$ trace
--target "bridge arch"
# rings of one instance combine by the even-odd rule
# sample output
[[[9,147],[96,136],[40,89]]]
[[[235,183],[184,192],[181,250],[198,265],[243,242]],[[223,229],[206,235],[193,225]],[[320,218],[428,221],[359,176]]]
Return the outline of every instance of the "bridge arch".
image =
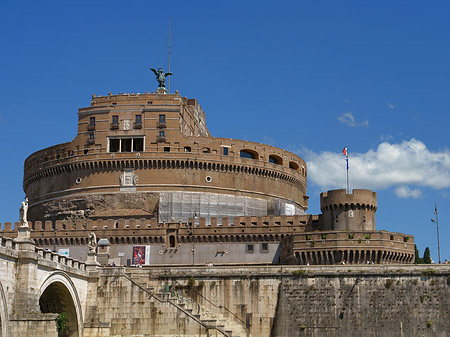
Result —
[[[83,336],[82,313],[80,300],[75,285],[66,273],[58,271],[51,274],[42,284],[39,289],[39,304],[42,313],[56,313],[67,312],[66,331],[60,334],[60,336],[69,337],[79,337]]]
[[[1,281],[0,284],[0,337],[9,337],[10,335],[9,324],[9,320],[7,306],[6,298]]]

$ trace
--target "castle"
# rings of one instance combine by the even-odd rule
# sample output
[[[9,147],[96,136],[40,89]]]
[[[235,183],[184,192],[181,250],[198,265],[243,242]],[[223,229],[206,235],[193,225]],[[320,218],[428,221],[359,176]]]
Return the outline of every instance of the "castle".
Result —
[[[279,264],[329,264],[414,263],[414,238],[409,235],[375,230],[376,193],[368,190],[355,190],[349,194],[344,189],[321,193],[321,215],[308,215],[307,170],[305,161],[295,154],[269,145],[241,140],[213,137],[208,130],[204,112],[196,100],[169,93],[162,87],[154,93],[93,95],[91,105],[78,110],[78,131],[73,141],[53,146],[34,153],[25,160],[23,187],[29,202],[28,219],[31,229],[31,237],[38,246],[68,255],[72,258],[86,260],[88,252],[87,239],[93,231],[99,240],[98,251],[102,264],[131,265]],[[16,237],[18,225],[5,224],[2,235]]]

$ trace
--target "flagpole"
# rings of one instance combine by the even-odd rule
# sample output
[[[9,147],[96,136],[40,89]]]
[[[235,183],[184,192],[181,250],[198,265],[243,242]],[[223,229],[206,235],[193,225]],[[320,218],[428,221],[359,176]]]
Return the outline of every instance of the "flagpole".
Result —
[[[169,61],[168,72],[170,73],[171,50],[171,18],[169,18]],[[170,76],[168,79],[168,93],[170,93]]]
[[[348,195],[349,193],[349,173],[348,156],[348,145],[346,145],[342,151],[342,152],[346,157],[346,178],[347,186],[346,191]]]
[[[348,146],[347,148],[346,163],[347,165],[346,169],[347,173],[346,171],[347,189],[347,194],[349,194],[350,193],[349,188],[349,172],[348,155]]]

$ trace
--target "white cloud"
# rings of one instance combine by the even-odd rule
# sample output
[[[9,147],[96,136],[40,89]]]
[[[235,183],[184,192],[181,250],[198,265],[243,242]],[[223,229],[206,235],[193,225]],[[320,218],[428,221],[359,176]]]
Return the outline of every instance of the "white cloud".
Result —
[[[403,198],[411,198],[418,199],[422,197],[422,191],[418,189],[412,189],[407,186],[401,186],[396,188],[395,193],[398,197]]]
[[[423,142],[414,139],[395,144],[384,142],[379,144],[377,148],[364,153],[353,153],[350,145],[349,150],[349,179],[351,188],[365,188],[377,190],[393,187],[401,187],[396,191],[397,195],[403,197],[409,193],[409,197],[420,197],[420,191],[416,187],[429,187],[435,189],[450,188],[450,153],[448,149],[437,152],[430,151]],[[346,168],[345,157],[340,152],[324,152],[317,154],[307,150],[305,157],[307,162],[310,182],[324,189],[331,188],[346,188]]]
[[[365,120],[361,122],[356,122],[354,117],[352,113],[350,112],[346,112],[348,113],[343,113],[342,115],[338,117],[338,120],[342,123],[353,127],[357,127],[361,126],[364,127],[368,127],[369,122],[367,121],[369,120]]]

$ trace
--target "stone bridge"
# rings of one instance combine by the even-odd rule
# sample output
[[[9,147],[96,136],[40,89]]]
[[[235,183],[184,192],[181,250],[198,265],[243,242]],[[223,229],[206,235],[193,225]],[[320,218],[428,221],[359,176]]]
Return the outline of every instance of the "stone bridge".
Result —
[[[88,277],[87,264],[37,247],[29,237],[27,231],[21,231],[16,239],[0,237],[0,336],[59,336],[55,322],[58,313],[67,312],[67,325],[63,336],[83,336],[83,321],[88,285]]]

